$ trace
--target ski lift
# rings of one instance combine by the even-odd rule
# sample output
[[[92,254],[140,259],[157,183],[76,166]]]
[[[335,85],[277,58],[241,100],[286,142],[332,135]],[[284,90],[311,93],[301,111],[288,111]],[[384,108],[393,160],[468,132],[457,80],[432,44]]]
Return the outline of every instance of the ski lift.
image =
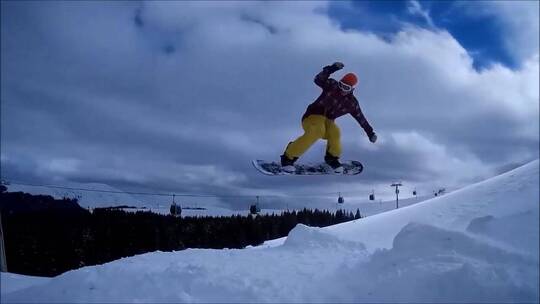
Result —
[[[255,204],[251,205],[250,206],[250,213],[254,215],[258,214],[260,212],[260,208]]]
[[[343,204],[344,203],[344,199],[339,192],[338,200],[338,204]]]
[[[176,204],[175,200],[175,196],[173,193],[173,201],[170,207],[170,214],[174,216],[180,216],[182,212],[182,210],[181,206]]]
[[[256,197],[257,200],[255,204],[250,205],[250,214],[256,215],[257,214],[261,211],[259,205],[259,196]]]
[[[434,196],[438,196],[444,194],[445,194],[446,190],[445,188],[441,188],[436,191],[434,191]]]
[[[372,190],[372,192],[369,196],[369,200],[373,201],[374,200],[375,200],[374,190]]]
[[[181,206],[173,202],[170,207],[170,214],[174,216],[180,216],[182,212],[182,210]]]

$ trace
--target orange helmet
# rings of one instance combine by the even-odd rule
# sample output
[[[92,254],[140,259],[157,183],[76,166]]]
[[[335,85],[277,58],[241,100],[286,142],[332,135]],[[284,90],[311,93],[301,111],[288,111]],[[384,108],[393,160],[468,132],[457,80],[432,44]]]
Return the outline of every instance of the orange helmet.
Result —
[[[344,75],[340,81],[345,84],[349,85],[350,86],[354,86],[356,85],[358,81],[357,76],[353,73],[348,73]]]

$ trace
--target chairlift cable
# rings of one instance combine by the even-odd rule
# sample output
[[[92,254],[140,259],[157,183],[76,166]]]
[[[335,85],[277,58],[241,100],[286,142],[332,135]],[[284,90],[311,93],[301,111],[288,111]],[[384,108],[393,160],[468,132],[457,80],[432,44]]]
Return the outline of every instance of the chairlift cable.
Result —
[[[336,192],[319,193],[309,194],[298,194],[276,195],[262,195],[258,194],[242,195],[228,195],[206,194],[182,193],[169,193],[147,192],[120,191],[112,190],[103,190],[84,188],[73,187],[45,184],[37,184],[13,180],[1,180],[8,185],[10,184],[15,185],[37,187],[42,187],[55,189],[59,189],[81,191],[103,193],[121,194],[140,195],[154,196],[173,197],[187,197],[210,198],[251,198],[255,197],[276,198],[287,197],[292,198],[296,197],[311,198],[317,198],[329,196],[334,196]],[[338,192],[338,195],[341,196],[342,192]]]

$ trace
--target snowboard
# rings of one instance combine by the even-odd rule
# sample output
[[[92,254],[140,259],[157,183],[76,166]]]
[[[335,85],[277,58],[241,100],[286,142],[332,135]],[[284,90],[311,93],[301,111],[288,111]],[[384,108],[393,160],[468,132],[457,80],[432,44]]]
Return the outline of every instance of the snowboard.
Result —
[[[280,162],[260,160],[253,160],[252,163],[255,168],[263,174],[275,176],[276,175],[356,175],[361,173],[363,169],[361,162],[352,160],[342,161],[341,162],[344,168],[343,172],[337,174],[330,166],[323,162],[317,163],[295,164],[296,171],[291,173],[283,171]]]

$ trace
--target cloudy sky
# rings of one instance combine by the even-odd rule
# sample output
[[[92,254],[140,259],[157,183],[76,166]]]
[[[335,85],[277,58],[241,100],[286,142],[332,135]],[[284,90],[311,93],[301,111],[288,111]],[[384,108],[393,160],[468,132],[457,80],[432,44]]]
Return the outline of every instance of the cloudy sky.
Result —
[[[104,183],[123,190],[204,194],[220,196],[251,195],[318,196],[340,192],[350,196],[366,197],[373,189],[382,196],[393,196],[389,184],[398,180],[424,194],[440,187],[454,188],[477,181],[539,157],[539,5],[537,1],[450,2],[398,1],[279,2],[95,1],[1,1],[1,162],[3,179],[59,185],[70,183]],[[253,170],[251,159],[278,159],[287,143],[301,134],[300,118],[306,108],[321,92],[312,79],[326,65],[341,60],[346,68],[332,76],[336,78],[351,70],[360,77],[355,94],[380,140],[373,145],[350,115],[339,118],[344,148],[342,158],[361,160],[366,168],[361,176],[267,177]],[[300,161],[322,161],[326,144],[320,140]],[[238,200],[223,198],[216,202],[238,207]]]

